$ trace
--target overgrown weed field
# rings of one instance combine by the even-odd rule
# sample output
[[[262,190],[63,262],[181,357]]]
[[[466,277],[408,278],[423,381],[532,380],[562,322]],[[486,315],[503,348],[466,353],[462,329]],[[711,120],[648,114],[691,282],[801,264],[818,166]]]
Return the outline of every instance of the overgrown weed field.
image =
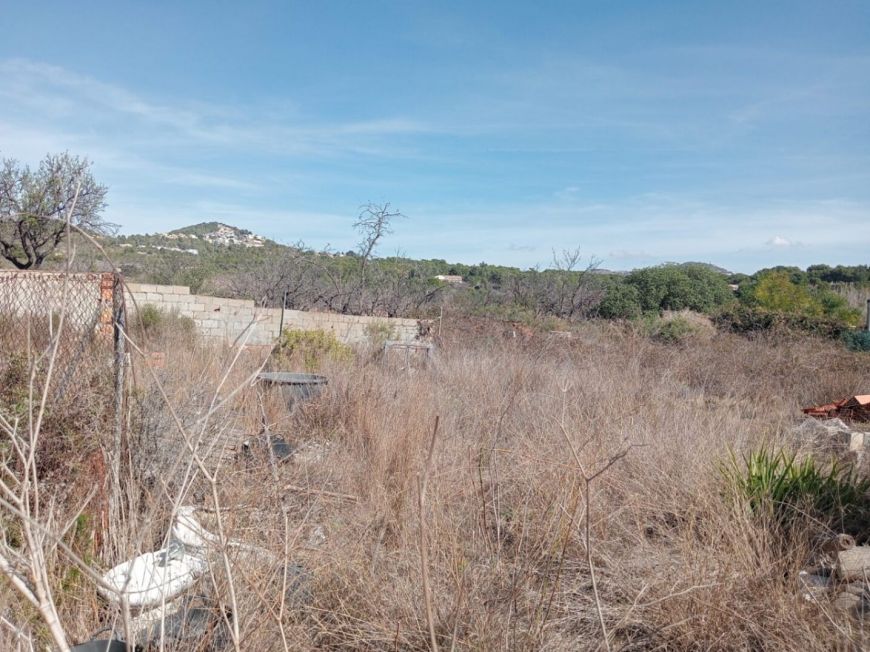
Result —
[[[360,351],[350,360],[320,361],[330,386],[320,398],[290,410],[277,395],[249,382],[268,354],[214,347],[169,333],[147,346],[166,352],[164,368],[149,368],[134,351],[122,506],[108,523],[91,458],[70,447],[63,478],[42,482],[40,520],[99,575],[126,558],[164,545],[173,513],[181,504],[198,506],[208,527],[267,551],[284,564],[271,564],[229,548],[196,588],[233,621],[226,649],[261,650],[546,650],[642,649],[705,650],[757,649],[806,650],[856,649],[869,644],[860,624],[825,601],[806,601],[796,579],[827,535],[839,532],[836,521],[809,514],[787,532],[741,501],[729,485],[723,465],[761,446],[804,455],[811,445],[794,434],[803,406],[866,391],[870,384],[868,354],[849,352],[836,343],[796,336],[756,338],[705,332],[668,345],[615,322],[589,322],[576,328],[571,338],[507,331],[485,322],[446,324],[430,364],[404,370],[371,351]],[[121,632],[123,616],[97,596],[95,582],[50,541],[44,541],[47,575],[61,624],[70,642],[80,642],[104,625]],[[50,636],[36,609],[5,583],[0,595],[0,649],[44,649]],[[235,448],[264,427],[297,447],[291,460],[273,465],[264,453],[240,454]],[[214,637],[205,636],[168,649],[215,649]],[[15,521],[4,516],[7,542],[16,536]],[[106,442],[106,431],[78,434]],[[281,567],[297,569],[290,581]]]

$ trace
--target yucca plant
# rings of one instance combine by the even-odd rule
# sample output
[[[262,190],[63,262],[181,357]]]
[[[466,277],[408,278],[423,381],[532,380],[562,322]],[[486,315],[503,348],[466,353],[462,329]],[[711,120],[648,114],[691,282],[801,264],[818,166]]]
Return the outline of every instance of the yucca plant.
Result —
[[[772,517],[782,525],[789,525],[799,513],[809,511],[813,517],[832,523],[838,522],[844,529],[848,522],[866,512],[869,506],[870,479],[857,475],[853,466],[835,461],[825,466],[809,455],[798,462],[795,454],[762,447],[742,456],[742,464],[732,450],[728,462],[722,466],[722,471],[731,489],[748,507],[753,513]]]

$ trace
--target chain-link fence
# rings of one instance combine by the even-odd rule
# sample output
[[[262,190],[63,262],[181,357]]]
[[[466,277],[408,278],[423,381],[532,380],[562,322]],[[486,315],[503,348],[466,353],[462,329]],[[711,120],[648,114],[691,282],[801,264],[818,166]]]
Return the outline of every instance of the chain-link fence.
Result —
[[[12,391],[14,385],[29,394],[31,385],[40,396],[51,371],[48,396],[53,404],[74,402],[86,397],[89,402],[98,401],[97,410],[105,409],[107,416],[114,414],[119,367],[116,351],[118,333],[115,324],[123,324],[124,311],[123,288],[119,274],[64,273],[0,270],[0,390]]]

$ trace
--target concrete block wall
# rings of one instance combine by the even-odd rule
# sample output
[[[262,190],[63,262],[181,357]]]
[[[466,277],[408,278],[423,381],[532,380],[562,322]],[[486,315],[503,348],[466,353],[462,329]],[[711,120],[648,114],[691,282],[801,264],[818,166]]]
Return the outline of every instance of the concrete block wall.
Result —
[[[250,300],[230,299],[190,294],[189,287],[128,283],[128,310],[133,311],[137,305],[140,309],[147,304],[191,318],[202,337],[233,342],[250,327],[251,331],[247,338],[247,343],[261,345],[274,343],[279,333],[281,318],[281,309],[259,308]],[[346,315],[333,313],[286,310],[284,316],[284,328],[308,330],[324,330],[334,333],[339,340],[349,344],[366,342],[370,338],[367,329],[374,325],[388,324],[392,328],[391,340],[412,341],[418,336],[417,320]]]

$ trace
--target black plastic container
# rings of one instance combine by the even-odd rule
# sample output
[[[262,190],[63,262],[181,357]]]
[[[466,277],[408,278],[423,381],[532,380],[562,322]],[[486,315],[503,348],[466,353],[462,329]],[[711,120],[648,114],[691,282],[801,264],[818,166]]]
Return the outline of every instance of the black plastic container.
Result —
[[[263,372],[258,375],[258,380],[266,386],[275,386],[279,388],[286,404],[291,409],[298,403],[304,402],[315,398],[321,394],[328,383],[327,377],[321,375],[306,373],[282,372]]]

